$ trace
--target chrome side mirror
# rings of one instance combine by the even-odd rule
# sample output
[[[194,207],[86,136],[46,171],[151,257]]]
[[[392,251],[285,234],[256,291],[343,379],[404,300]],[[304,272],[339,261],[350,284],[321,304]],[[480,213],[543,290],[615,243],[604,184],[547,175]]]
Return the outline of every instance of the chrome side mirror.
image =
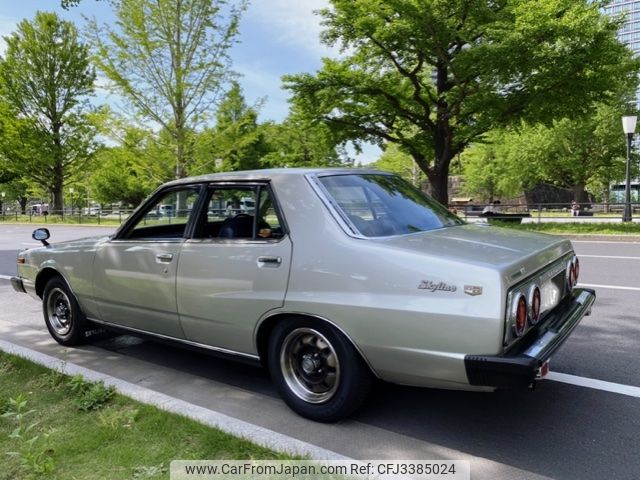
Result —
[[[46,240],[50,238],[50,233],[48,229],[46,228],[37,228],[32,234],[32,238],[39,241],[43,243],[44,246],[49,246],[49,244]]]

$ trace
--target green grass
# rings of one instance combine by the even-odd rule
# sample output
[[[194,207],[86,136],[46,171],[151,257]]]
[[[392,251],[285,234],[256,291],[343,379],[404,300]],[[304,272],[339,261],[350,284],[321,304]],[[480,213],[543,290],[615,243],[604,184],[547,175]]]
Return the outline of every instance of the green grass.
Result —
[[[292,457],[259,446],[188,419],[132,400],[114,393],[104,386],[85,382],[79,377],[71,378],[17,357],[0,352],[0,415],[0,472],[0,480],[41,478],[66,479],[94,479],[98,478],[121,479],[168,478],[169,465],[172,459],[283,459]]]
[[[518,224],[493,221],[492,223],[499,226],[513,229],[556,234],[587,234],[610,235],[640,235],[640,224],[636,223],[554,223],[550,222],[544,223],[532,223]]]

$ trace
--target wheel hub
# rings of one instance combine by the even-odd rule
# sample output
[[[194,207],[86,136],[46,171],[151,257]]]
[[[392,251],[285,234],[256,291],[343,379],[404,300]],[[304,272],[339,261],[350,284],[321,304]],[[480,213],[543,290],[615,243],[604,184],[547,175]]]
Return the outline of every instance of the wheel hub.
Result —
[[[301,365],[304,373],[309,374],[317,373],[321,366],[321,362],[316,354],[306,353],[308,354],[303,355]]]

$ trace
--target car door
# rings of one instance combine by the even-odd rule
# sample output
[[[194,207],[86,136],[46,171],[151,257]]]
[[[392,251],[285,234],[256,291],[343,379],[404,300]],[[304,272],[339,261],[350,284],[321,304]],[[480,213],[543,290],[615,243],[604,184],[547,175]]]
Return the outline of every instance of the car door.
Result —
[[[194,342],[242,353],[254,353],[253,334],[256,323],[264,313],[283,305],[287,286],[292,250],[292,244],[268,184],[210,185],[199,221],[192,238],[185,243],[181,251],[178,269],[177,296],[180,320],[187,339]]]
[[[192,214],[197,204],[201,186],[183,186],[165,190],[154,196],[135,218],[109,241],[99,246],[96,253],[93,268],[94,294],[101,318],[105,322],[134,329],[173,337],[184,338],[178,317],[175,289],[177,268],[180,252],[192,222]]]

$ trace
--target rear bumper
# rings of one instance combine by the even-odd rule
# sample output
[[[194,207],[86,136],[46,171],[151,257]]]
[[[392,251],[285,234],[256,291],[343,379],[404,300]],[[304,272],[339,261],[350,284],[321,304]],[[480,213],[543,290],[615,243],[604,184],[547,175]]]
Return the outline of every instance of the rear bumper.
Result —
[[[20,277],[18,277],[13,276],[10,280],[12,286],[14,290],[20,293],[27,293],[22,280]]]
[[[487,386],[500,388],[527,387],[533,383],[538,370],[565,341],[584,316],[589,314],[596,297],[595,291],[587,289],[575,289],[573,293],[559,304],[549,315],[541,326],[525,336],[515,349],[502,355],[466,355],[464,362],[469,384],[477,386]]]

